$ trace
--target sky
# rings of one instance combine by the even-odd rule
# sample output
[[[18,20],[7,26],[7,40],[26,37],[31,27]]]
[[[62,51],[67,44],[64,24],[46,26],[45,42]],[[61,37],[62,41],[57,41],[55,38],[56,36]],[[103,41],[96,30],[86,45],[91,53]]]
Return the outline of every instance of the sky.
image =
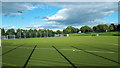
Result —
[[[2,28],[8,29],[10,28],[19,29],[17,28],[28,29],[33,29],[37,27],[40,27],[40,29],[45,29],[60,30],[64,29],[68,26],[72,26],[78,28],[80,28],[82,26],[92,26],[90,27],[100,24],[117,24],[118,22],[118,6],[117,2],[3,2],[2,5],[2,12],[0,12],[2,16]]]

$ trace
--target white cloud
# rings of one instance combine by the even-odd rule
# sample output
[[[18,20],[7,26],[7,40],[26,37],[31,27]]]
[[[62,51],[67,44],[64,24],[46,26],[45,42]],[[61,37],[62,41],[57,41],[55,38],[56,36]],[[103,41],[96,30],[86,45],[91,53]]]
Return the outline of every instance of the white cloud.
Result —
[[[62,29],[66,27],[65,25],[60,25],[59,23],[53,22],[47,22],[42,24],[30,26],[26,26],[26,28],[34,28],[39,27],[43,29]]]
[[[65,14],[67,13],[64,13],[68,11],[68,9],[66,8],[63,9],[58,11],[57,14],[54,15],[50,17],[45,18],[44,20],[51,21],[64,20],[65,20],[66,16]]]
[[[31,9],[37,8],[37,6],[33,6],[33,4],[29,3],[24,3],[20,2],[22,3],[10,2],[3,2],[2,5],[2,14],[8,16],[13,16],[22,14],[17,11],[19,11],[24,12],[28,10],[33,10]]]
[[[2,14],[5,15],[10,16],[19,15],[21,14],[17,12],[19,11],[26,12],[26,11],[31,10],[35,8],[37,8],[44,4],[45,5],[56,6],[64,8],[60,10],[55,14],[51,16],[44,19],[44,20],[48,21],[52,21],[53,22],[48,22],[44,24],[38,25],[32,24],[35,26],[27,26],[27,28],[31,28],[40,27],[46,29],[57,29],[55,28],[61,29],[65,28],[67,26],[74,26],[91,25],[100,24],[105,23],[103,24],[107,23],[109,23],[101,20],[113,13],[116,13],[118,8],[118,6],[117,2],[105,2],[107,3],[103,2],[102,3],[96,2],[65,2],[67,3],[63,2],[55,3],[56,2],[52,3],[53,2],[47,3],[35,3],[33,6],[33,3],[22,3],[18,2],[20,3],[14,2],[15,3],[11,2],[12,3],[8,2],[9,3],[5,2],[3,3],[2,4]],[[115,23],[117,22],[108,22],[110,23]],[[39,16],[38,16],[34,18],[39,18]]]
[[[64,8],[60,10],[54,15],[45,19],[45,20],[49,21],[53,21],[57,22],[62,25],[68,25],[66,26],[70,25],[74,26],[81,25],[89,25],[98,24],[102,24],[102,22],[95,21],[97,20],[101,20],[113,13],[115,13],[119,10],[117,10],[118,7],[117,2],[111,2],[103,3],[93,2],[83,3],[80,2],[76,3],[51,3],[48,5],[59,6],[60,6]]]
[[[11,25],[3,25],[2,28],[15,28],[15,26]]]
[[[54,22],[48,22],[43,24],[39,27],[41,27],[45,29],[54,29],[59,28],[57,29],[62,29],[66,27],[65,25],[62,25],[58,23]]]

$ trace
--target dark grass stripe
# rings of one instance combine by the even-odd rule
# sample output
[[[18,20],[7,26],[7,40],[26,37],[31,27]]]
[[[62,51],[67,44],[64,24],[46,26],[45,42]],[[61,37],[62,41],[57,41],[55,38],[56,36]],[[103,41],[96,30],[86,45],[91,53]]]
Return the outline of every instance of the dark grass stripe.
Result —
[[[69,66],[27,66],[27,68],[72,68]],[[79,68],[120,68],[117,66],[76,66]],[[1,68],[21,68],[23,67],[17,66],[4,66]]]
[[[55,50],[65,58],[73,67],[74,68],[78,68],[65,56],[54,46],[52,46]]]
[[[76,49],[81,50],[85,52],[93,55],[107,60],[114,62],[118,64],[120,64],[120,62],[118,62],[114,60],[101,56],[87,51],[73,46],[70,46]]]
[[[21,46],[18,46],[14,48],[7,51],[1,55],[0,56],[2,56],[18,48],[24,45],[19,45]]]
[[[27,68],[26,67],[34,51],[37,46],[37,44],[33,49],[30,54],[23,67],[23,68]]]
[[[97,49],[100,49],[110,51],[118,53],[118,51],[115,51],[110,49],[98,47],[93,46],[89,46]]]

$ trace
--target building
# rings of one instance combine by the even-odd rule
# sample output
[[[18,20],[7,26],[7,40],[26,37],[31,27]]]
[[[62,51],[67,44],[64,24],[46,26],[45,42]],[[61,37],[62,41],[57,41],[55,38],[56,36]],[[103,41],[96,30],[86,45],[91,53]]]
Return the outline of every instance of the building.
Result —
[[[55,34],[54,37],[63,37],[63,35],[61,34]]]

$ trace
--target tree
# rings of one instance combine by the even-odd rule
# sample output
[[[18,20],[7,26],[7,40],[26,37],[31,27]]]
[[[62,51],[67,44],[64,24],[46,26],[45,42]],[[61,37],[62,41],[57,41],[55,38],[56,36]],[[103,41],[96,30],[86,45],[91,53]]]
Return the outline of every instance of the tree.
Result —
[[[54,37],[54,36],[56,33],[56,32],[51,30],[51,36]]]
[[[109,30],[111,31],[115,31],[116,29],[115,25],[114,24],[110,24],[112,25],[109,25]]]
[[[88,26],[84,26],[80,28],[80,31],[84,33],[88,32],[92,32],[92,29]]]
[[[30,38],[30,35],[29,30],[26,30],[26,38]]]
[[[59,29],[58,31],[57,29],[56,34],[62,34],[62,33]]]
[[[119,32],[120,30],[120,24],[118,24],[117,29]]]
[[[21,29],[17,29],[16,36],[17,38],[21,38],[22,32],[22,30]]]
[[[68,26],[67,28],[63,30],[63,33],[67,34],[72,33],[78,33],[79,31],[79,29],[71,26]]]
[[[27,37],[27,30],[22,30],[22,37],[25,38]]]
[[[33,37],[37,37],[38,36],[38,32],[35,28],[32,33],[33,35]]]
[[[4,28],[1,29],[1,34],[2,36],[6,35],[5,32]]]
[[[63,29],[63,33],[65,34],[69,34],[70,33],[68,29]]]
[[[117,29],[118,25],[115,25],[115,31],[117,31]]]
[[[29,38],[30,38],[34,37],[33,30],[31,28],[28,32],[29,34]]]
[[[6,31],[6,35],[15,35],[15,30],[13,29],[9,29]]]
[[[99,32],[106,32],[104,31],[109,30],[109,27],[105,24],[101,25],[97,25],[98,31]]]
[[[54,36],[54,32],[52,30],[48,30],[48,37],[50,37]]]
[[[98,32],[99,30],[100,29],[96,26],[92,26],[94,27],[92,28],[94,32]]]
[[[36,32],[38,32],[38,37],[42,37],[42,30],[40,29]]]

